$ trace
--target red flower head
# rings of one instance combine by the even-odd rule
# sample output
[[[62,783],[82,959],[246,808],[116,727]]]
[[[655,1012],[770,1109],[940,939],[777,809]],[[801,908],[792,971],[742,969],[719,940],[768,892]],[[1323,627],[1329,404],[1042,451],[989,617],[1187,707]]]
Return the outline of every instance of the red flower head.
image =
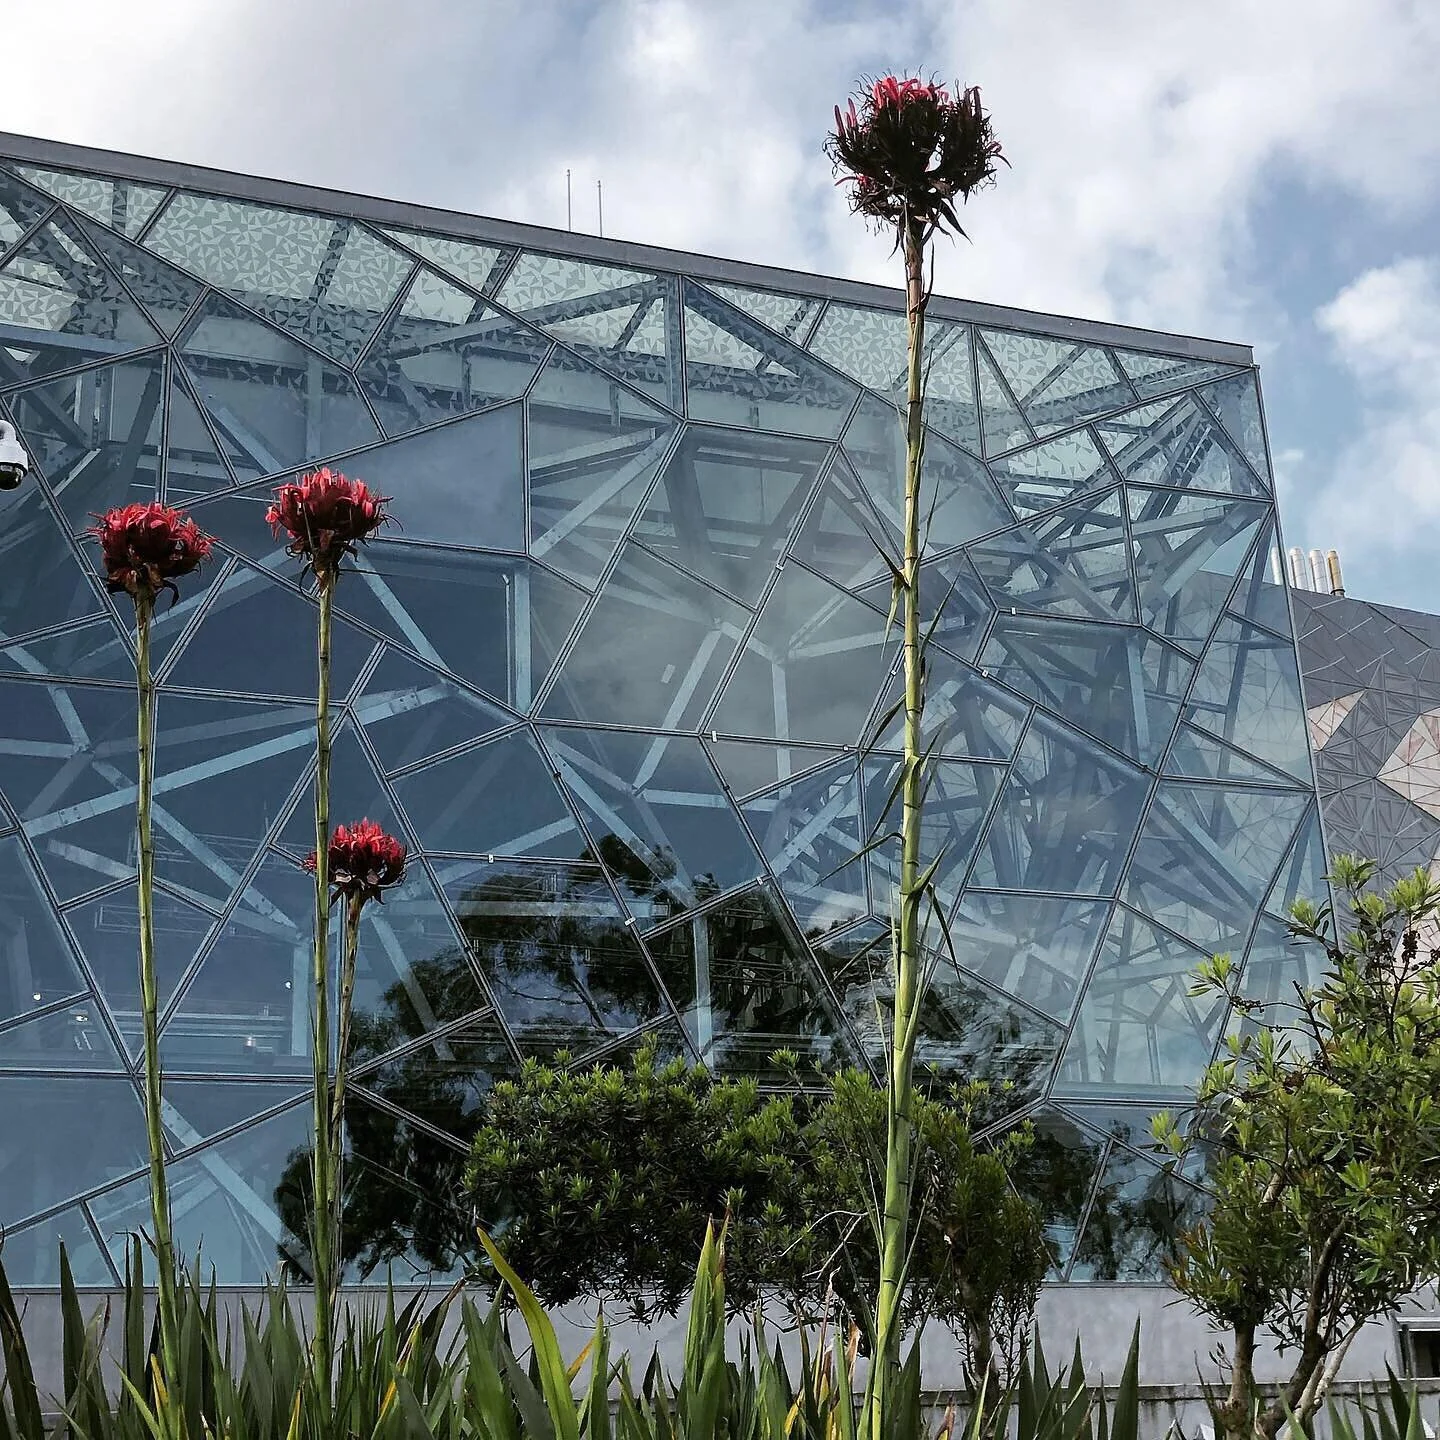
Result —
[[[956,100],[945,87],[913,77],[886,76],[863,88],[844,110],[835,108],[835,128],[825,146],[843,181],[852,184],[851,209],[888,225],[918,227],[923,237],[941,228],[964,235],[952,202],[993,181],[997,161],[1005,161],[981,104],[979,88],[965,89]]]
[[[303,558],[319,579],[332,579],[338,572],[344,555],[356,555],[356,545],[367,540],[389,518],[383,509],[389,499],[372,492],[362,481],[354,480],[325,467],[279,486],[266,517],[277,539],[288,534],[288,553]]]
[[[214,542],[186,514],[156,502],[114,508],[95,518],[98,523],[85,532],[100,542],[108,592],[129,594],[137,602],[152,604],[167,589],[177,599],[176,579],[192,572],[209,556]]]
[[[407,851],[403,843],[388,834],[376,823],[365,818],[356,825],[336,827],[332,834],[328,851],[328,876],[332,889],[332,902],[342,896],[361,905],[372,898],[383,903],[382,891],[400,882],[405,874]],[[313,874],[317,867],[317,855],[311,851],[303,866]]]

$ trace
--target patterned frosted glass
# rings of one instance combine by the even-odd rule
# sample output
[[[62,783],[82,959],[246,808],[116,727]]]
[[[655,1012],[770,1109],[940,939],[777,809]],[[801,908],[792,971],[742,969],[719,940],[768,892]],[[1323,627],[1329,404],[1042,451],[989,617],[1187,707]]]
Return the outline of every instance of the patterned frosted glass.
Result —
[[[1046,435],[1132,404],[1138,396],[1108,352],[1102,348],[1015,333],[989,330],[982,332],[987,347],[1036,433]]]
[[[1056,440],[1012,454],[991,464],[992,473],[1018,516],[1024,518],[1065,502],[1075,494],[1112,483],[1114,476],[1095,441],[1087,431],[1080,430]]]
[[[485,293],[493,282],[500,262],[514,252],[498,246],[386,227],[385,232],[388,236],[478,292]]]
[[[158,207],[166,193],[164,189],[128,181],[89,176],[22,165],[16,167],[17,173],[74,208],[131,237],[137,236]]]
[[[735,307],[759,320],[784,338],[802,342],[824,302],[814,298],[787,295],[710,282],[706,287]]]
[[[1135,386],[1138,395],[1144,398],[1197,385],[1217,377],[1234,373],[1236,367],[1218,363],[1192,360],[1184,357],[1125,350],[1116,350],[1116,360]]]

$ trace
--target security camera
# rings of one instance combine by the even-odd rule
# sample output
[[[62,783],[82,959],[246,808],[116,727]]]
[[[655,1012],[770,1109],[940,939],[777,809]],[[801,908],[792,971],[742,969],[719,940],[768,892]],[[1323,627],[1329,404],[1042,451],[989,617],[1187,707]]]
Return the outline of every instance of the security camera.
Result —
[[[14,490],[21,484],[29,467],[29,457],[19,440],[15,427],[0,419],[0,490]]]

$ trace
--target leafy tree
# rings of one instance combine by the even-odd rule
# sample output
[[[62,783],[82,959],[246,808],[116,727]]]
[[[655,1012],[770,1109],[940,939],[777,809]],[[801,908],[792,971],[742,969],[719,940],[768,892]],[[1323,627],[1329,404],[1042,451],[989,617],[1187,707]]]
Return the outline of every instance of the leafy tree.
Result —
[[[727,1217],[726,1292],[731,1308],[743,1309],[767,1292],[779,1295],[803,1315],[816,1316],[837,1299],[854,1322],[867,1328],[880,1259],[873,1235],[875,1189],[884,1172],[887,1118],[885,1093],[863,1072],[844,1071],[816,1094],[799,1087],[766,1096],[752,1079],[719,1078],[682,1060],[662,1061],[651,1044],[640,1049],[627,1069],[596,1067],[581,1072],[527,1062],[516,1081],[496,1084],[475,1140],[467,1178],[472,1201],[511,1264],[548,1304],[593,1295],[624,1302],[639,1314],[676,1312],[690,1291],[693,1263],[708,1223]],[[1019,1361],[1048,1259],[1038,1211],[1011,1188],[1007,1171],[1029,1141],[1023,1130],[988,1146],[973,1141],[969,1118],[983,1086],[918,1103],[912,1260],[903,1323],[910,1329],[932,1316],[949,1326],[963,1345],[973,1377],[988,1376],[994,1394]]]
[[[1229,1000],[1240,1022],[1199,1086],[1189,1140],[1182,1140],[1174,1116],[1157,1116],[1156,1136],[1180,1155],[1188,1144],[1207,1147],[1216,1202],[1207,1218],[1183,1235],[1170,1269],[1172,1281],[1219,1329],[1228,1330],[1228,1390],[1210,1401],[1219,1428],[1229,1437],[1274,1437],[1291,1408],[1304,1424],[1317,1412],[1352,1340],[1364,1324],[1440,1277],[1440,950],[1433,948],[1440,886],[1421,870],[1382,895],[1369,889],[1375,864],[1341,856],[1334,864],[1335,907],[1296,903],[1290,929],[1298,942],[1322,947],[1328,968],[1321,984],[1296,988],[1296,1002],[1281,1016],[1243,997],[1235,967],[1222,955],[1203,967],[1196,993],[1215,990]],[[1275,1396],[1264,1396],[1253,1371],[1257,1337],[1266,1332],[1295,1360]],[[1349,929],[1341,936],[1337,908]]]

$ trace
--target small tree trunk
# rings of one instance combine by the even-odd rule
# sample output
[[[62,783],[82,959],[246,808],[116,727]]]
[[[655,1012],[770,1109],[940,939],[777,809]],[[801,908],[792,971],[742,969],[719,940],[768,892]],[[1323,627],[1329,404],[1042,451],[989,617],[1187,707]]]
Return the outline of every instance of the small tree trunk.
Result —
[[[904,1268],[908,1249],[914,1119],[913,1062],[921,1000],[921,922],[924,893],[919,883],[922,806],[922,675],[920,591],[920,481],[923,446],[922,358],[925,320],[924,239],[918,223],[907,221],[903,235],[907,287],[908,375],[902,593],[904,684],[904,735],[899,912],[893,949],[895,997],[887,1085],[887,1142],[879,1284],[876,1309],[875,1346],[866,1410],[866,1427],[870,1440],[880,1440],[890,1429],[894,1387],[899,1370]]]
[[[1253,1440],[1254,1432],[1255,1392],[1254,1367],[1255,1325],[1236,1325],[1233,1338],[1231,1381],[1226,1399],[1213,1407],[1214,1419],[1225,1440]]]

